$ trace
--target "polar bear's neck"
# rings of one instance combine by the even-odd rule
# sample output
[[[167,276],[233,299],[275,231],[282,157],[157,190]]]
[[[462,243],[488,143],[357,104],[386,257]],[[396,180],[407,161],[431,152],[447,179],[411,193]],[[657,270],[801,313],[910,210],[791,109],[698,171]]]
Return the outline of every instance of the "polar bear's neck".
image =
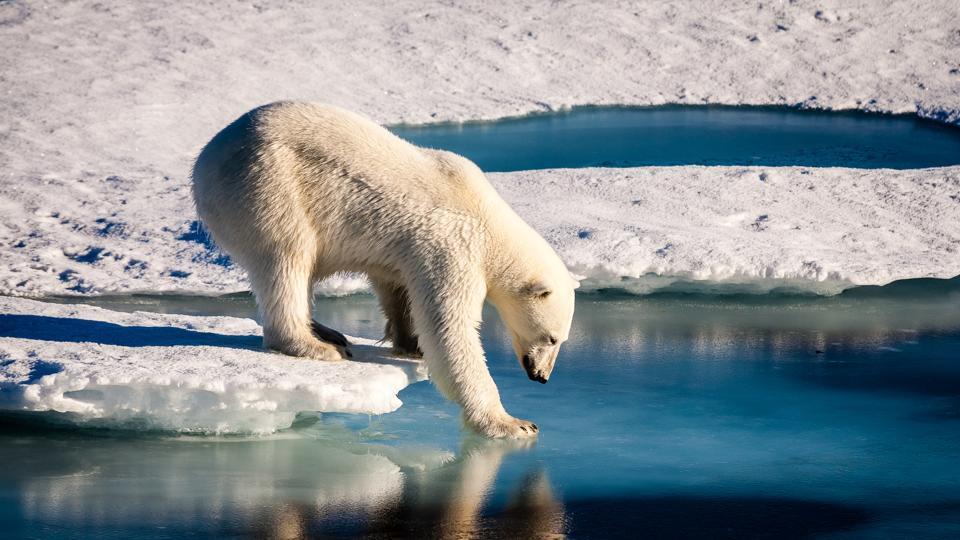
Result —
[[[485,245],[486,257],[486,278],[488,290],[488,297],[495,305],[498,298],[510,295],[532,279],[545,273],[551,273],[557,264],[563,265],[554,251],[540,235],[517,215],[504,201],[500,200],[493,206],[486,209],[487,220],[486,224],[487,234]]]

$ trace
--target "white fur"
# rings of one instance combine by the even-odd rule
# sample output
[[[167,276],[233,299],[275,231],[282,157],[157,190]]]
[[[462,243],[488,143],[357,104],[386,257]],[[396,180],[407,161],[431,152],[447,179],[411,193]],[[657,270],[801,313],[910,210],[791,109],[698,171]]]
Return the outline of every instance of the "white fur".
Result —
[[[321,341],[311,331],[310,301],[313,284],[334,272],[365,272],[370,277],[388,320],[387,335],[399,353],[425,354],[432,381],[443,394],[462,406],[466,424],[486,435],[496,437],[531,437],[537,426],[507,415],[486,365],[478,333],[485,298],[495,306],[511,332],[517,354],[532,379],[547,381],[561,343],[567,339],[573,311],[575,282],[551,247],[510,209],[472,162],[453,153],[415,147],[360,115],[327,105],[281,102],[254,109],[220,132],[202,151],[193,169],[194,194],[199,214],[216,242],[247,270],[263,318],[265,346],[293,355],[338,361],[346,350]]]

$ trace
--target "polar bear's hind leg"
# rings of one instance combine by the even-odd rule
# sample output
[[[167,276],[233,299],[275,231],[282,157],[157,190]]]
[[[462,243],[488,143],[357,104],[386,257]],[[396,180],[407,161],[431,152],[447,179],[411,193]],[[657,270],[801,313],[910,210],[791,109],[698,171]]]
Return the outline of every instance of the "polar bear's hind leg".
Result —
[[[406,287],[398,283],[386,282],[382,280],[370,278],[386,319],[384,338],[392,342],[394,354],[406,356],[421,357],[418,338],[415,333],[411,316],[409,294]]]
[[[268,348],[293,356],[307,357],[327,361],[338,361],[343,359],[341,352],[347,353],[346,346],[339,346],[319,340],[316,326],[323,329],[323,335],[334,338],[338,335],[345,342],[343,335],[314,322],[311,317],[311,298],[312,290],[311,269],[314,261],[301,251],[301,257],[268,256],[261,260],[254,269],[249,270],[251,282],[263,320],[264,345]]]

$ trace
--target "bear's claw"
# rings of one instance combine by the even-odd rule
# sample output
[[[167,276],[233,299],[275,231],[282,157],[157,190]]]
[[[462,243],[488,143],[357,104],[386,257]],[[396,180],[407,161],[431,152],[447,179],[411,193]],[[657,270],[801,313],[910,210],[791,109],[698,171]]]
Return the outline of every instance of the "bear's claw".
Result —
[[[479,424],[470,424],[471,427],[478,432],[488,437],[494,438],[517,439],[524,439],[536,437],[539,430],[538,426],[530,421],[518,419],[507,415],[493,420],[488,420]]]
[[[343,334],[335,330],[325,326],[315,320],[311,320],[311,329],[314,335],[323,341],[344,348],[348,347],[350,343]]]

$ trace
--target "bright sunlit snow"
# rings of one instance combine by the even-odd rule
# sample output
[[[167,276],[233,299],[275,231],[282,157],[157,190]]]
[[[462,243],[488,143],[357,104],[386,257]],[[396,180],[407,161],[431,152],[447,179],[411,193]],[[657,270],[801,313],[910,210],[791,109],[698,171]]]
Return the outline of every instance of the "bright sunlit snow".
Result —
[[[675,167],[623,169],[573,169],[492,175],[498,189],[525,219],[551,242],[572,271],[584,277],[587,288],[610,286],[646,293],[684,281],[688,290],[708,290],[713,287],[749,292],[764,292],[776,288],[832,295],[853,285],[882,284],[901,279],[923,277],[946,278],[960,275],[960,167],[901,171],[822,168]]]
[[[587,289],[612,285],[642,292],[664,288],[681,279],[759,292],[780,286],[830,295],[855,284],[884,284],[894,280],[919,277],[949,278],[960,274],[960,167],[901,171],[842,169],[733,167],[673,167],[666,168],[546,170],[488,175],[495,186],[523,218],[548,239]],[[0,267],[0,294],[67,294],[127,291],[180,291],[215,294],[249,289],[243,272],[210,244],[196,218],[185,182],[119,179],[62,185],[36,194],[46,200],[41,206],[61,209],[46,215],[26,215],[12,203],[6,218],[15,222],[3,230],[10,246]],[[344,294],[366,289],[366,280],[355,276],[339,276],[320,284],[320,294]],[[111,201],[114,192],[126,193],[127,203],[113,208],[100,201]],[[67,206],[58,201],[65,192],[81,204]],[[133,196],[145,187],[150,193]]]

